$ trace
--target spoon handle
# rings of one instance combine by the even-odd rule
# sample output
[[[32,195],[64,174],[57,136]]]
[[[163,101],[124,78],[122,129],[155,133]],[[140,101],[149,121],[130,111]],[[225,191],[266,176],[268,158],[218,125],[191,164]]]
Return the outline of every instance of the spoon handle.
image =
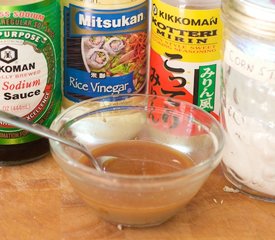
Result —
[[[50,129],[39,124],[33,123],[32,122],[25,119],[12,114],[6,112],[0,111],[0,120],[4,122],[19,128],[26,130],[30,132],[38,135],[44,137],[60,142],[64,144],[75,148],[86,155],[85,147],[83,146],[77,142],[70,140],[67,139],[59,135],[57,132]]]
[[[67,139],[59,134],[59,133],[50,129],[39,124],[34,123],[23,118],[6,112],[0,111],[0,121],[2,121],[9,124],[19,128],[23,129],[40,136],[57,141],[57,142],[62,143],[79,151],[88,157],[92,162],[94,166],[97,170],[101,170],[101,166],[100,165],[97,161],[89,152],[86,148],[86,147],[79,143],[73,140]]]

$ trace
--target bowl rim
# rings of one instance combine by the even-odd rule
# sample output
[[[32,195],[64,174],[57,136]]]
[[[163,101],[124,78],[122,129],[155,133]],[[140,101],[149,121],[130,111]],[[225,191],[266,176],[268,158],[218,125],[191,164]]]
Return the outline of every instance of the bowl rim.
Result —
[[[209,113],[197,106],[191,103],[178,99],[172,99],[176,101],[182,102],[186,105],[200,112],[209,118],[216,126],[219,132],[220,138],[217,142],[217,148],[215,152],[211,157],[207,158],[202,162],[188,168],[173,172],[164,174],[148,175],[136,175],[124,174],[105,172],[101,172],[91,167],[85,165],[71,158],[66,154],[62,150],[61,144],[53,140],[49,139],[50,146],[50,150],[53,155],[58,155],[59,160],[55,160],[58,162],[63,162],[73,168],[81,171],[94,177],[104,178],[104,179],[108,178],[126,180],[142,181],[151,180],[173,179],[197,174],[208,168],[210,168],[211,171],[216,168],[221,161],[223,151],[225,143],[225,133],[223,128],[216,118]],[[95,102],[99,100],[114,98],[127,97],[155,97],[165,99],[169,99],[169,97],[162,96],[158,95],[146,94],[114,94],[112,95],[107,95],[99,97],[91,98],[75,104],[62,111],[55,119],[52,123],[50,127],[53,130],[58,131],[56,124],[63,116],[84,104]]]

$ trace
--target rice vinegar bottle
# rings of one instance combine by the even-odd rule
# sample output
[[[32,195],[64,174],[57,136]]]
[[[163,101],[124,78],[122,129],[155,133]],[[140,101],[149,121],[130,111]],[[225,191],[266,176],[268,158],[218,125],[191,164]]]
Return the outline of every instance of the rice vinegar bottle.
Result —
[[[215,116],[218,120],[220,104],[219,98],[221,58],[222,30],[222,24],[220,16],[221,8],[220,10],[221,0],[180,0],[176,1],[170,0],[152,0],[151,15],[150,70],[149,75],[148,92],[151,94],[163,95],[187,101],[196,105]]]
[[[62,33],[64,34],[62,43],[63,67],[62,71],[63,87],[63,107],[66,108],[73,104],[90,98],[99,97],[112,94],[123,94],[140,93],[146,91],[147,67],[147,43],[148,15],[148,0],[61,0],[62,18]]]

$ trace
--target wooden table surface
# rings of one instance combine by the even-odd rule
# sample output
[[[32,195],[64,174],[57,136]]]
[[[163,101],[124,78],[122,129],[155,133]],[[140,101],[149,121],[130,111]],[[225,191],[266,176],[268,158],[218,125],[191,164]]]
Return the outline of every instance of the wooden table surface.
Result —
[[[225,239],[236,240],[244,239],[267,240],[275,239],[275,204],[254,200],[240,193],[229,193],[223,191],[224,186],[231,186],[224,178],[220,168],[216,169],[204,186],[189,205],[184,208],[180,213],[169,221],[157,227],[138,229],[125,228],[121,229],[100,219],[93,214],[87,205],[80,200],[65,177],[62,171],[50,155],[34,163],[13,167],[0,167],[0,240],[7,240],[84,240],[108,240],[118,239],[123,240],[169,240],[216,239],[221,240]]]

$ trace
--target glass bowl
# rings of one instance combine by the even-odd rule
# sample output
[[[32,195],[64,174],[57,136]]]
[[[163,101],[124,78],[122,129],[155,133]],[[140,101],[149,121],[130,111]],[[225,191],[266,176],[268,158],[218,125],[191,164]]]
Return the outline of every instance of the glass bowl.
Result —
[[[99,171],[83,163],[83,155],[77,151],[55,141],[50,140],[51,153],[65,173],[75,190],[94,211],[100,217],[112,223],[132,227],[141,227],[159,225],[175,215],[195,196],[210,174],[220,162],[224,145],[224,133],[219,123],[208,113],[189,103],[165,97],[139,94],[132,95],[115,95],[87,100],[72,106],[59,115],[51,125],[51,129],[57,131],[62,135],[75,140],[83,144],[92,152],[100,146],[125,141],[139,141],[164,145],[191,159],[192,166],[182,169],[166,173],[137,175],[123,173]]]

